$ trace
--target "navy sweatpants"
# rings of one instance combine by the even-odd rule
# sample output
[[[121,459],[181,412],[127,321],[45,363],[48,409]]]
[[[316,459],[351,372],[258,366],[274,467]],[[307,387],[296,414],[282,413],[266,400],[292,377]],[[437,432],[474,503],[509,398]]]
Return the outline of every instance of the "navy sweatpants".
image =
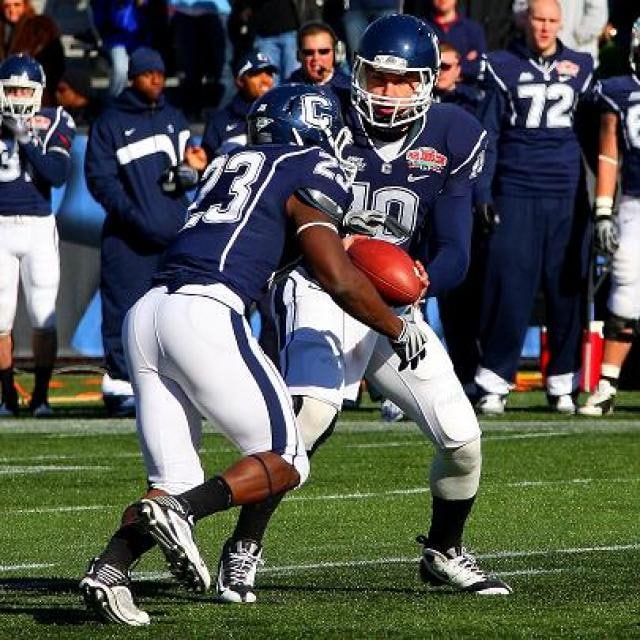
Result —
[[[574,212],[574,197],[526,197],[498,196],[495,201],[496,208],[500,212],[501,222],[489,240],[487,260],[481,305],[480,334],[481,366],[509,382],[514,381],[522,348],[538,288],[542,286],[545,299],[546,319],[550,353],[548,376],[577,373],[580,367],[581,321],[582,295],[587,256],[585,234],[588,217],[587,211]]]

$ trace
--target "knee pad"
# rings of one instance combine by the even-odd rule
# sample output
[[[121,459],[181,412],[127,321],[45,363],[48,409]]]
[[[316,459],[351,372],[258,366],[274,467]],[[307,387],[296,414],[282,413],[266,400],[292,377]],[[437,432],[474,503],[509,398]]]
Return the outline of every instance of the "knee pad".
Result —
[[[311,454],[330,436],[334,429],[337,421],[338,411],[334,406],[318,399],[307,396],[294,396],[293,401],[294,410],[297,418],[298,424],[307,452]]]
[[[604,339],[629,343],[633,341],[638,334],[639,326],[639,320],[629,319],[611,313],[604,323]]]
[[[479,485],[482,459],[481,450],[481,440],[479,437],[461,447],[445,449],[438,449],[431,466],[430,477],[430,485],[432,494],[446,500],[466,500],[476,495]]]

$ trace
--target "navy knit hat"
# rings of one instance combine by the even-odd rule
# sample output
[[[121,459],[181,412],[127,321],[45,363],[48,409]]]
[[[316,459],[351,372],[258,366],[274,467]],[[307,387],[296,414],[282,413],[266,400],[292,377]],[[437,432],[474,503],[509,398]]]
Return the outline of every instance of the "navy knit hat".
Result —
[[[161,55],[154,49],[146,47],[140,47],[131,54],[129,61],[128,78],[131,79],[143,73],[150,71],[156,71],[165,72],[165,66]]]

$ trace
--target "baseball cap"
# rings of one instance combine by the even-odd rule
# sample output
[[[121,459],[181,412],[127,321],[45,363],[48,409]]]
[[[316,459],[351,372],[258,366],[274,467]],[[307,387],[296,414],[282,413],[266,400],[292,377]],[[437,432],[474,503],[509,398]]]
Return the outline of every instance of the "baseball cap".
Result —
[[[246,74],[255,73],[259,71],[265,71],[269,70],[273,73],[277,73],[278,68],[272,61],[267,54],[260,51],[252,51],[240,57],[234,66],[234,75],[238,78]]]

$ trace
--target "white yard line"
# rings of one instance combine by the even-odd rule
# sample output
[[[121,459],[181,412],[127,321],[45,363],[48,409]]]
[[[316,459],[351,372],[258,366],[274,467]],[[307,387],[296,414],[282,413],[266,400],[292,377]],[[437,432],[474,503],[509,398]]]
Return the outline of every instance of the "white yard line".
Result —
[[[381,492],[359,492],[317,495],[298,495],[294,493],[285,498],[285,502],[321,501],[352,500],[416,495],[429,493],[429,487],[416,487],[412,488],[392,490]],[[618,483],[623,484],[640,482],[640,478],[578,478],[566,480],[542,481],[521,481],[509,483],[491,483],[485,482],[485,487],[489,487],[499,485],[504,487],[521,488],[572,485],[577,486],[595,484]],[[124,508],[125,504],[120,505],[87,505],[48,507],[36,507],[21,509],[12,509],[0,510],[0,516],[12,516],[36,514],[108,510]]]
[[[4,565],[0,565],[0,572],[8,572],[29,569],[38,569],[55,567],[56,565],[53,563],[25,563],[27,564]]]
[[[0,467],[0,475],[28,475],[55,472],[84,471],[110,471],[112,468],[108,466],[67,465],[40,465],[18,466],[5,465]]]

